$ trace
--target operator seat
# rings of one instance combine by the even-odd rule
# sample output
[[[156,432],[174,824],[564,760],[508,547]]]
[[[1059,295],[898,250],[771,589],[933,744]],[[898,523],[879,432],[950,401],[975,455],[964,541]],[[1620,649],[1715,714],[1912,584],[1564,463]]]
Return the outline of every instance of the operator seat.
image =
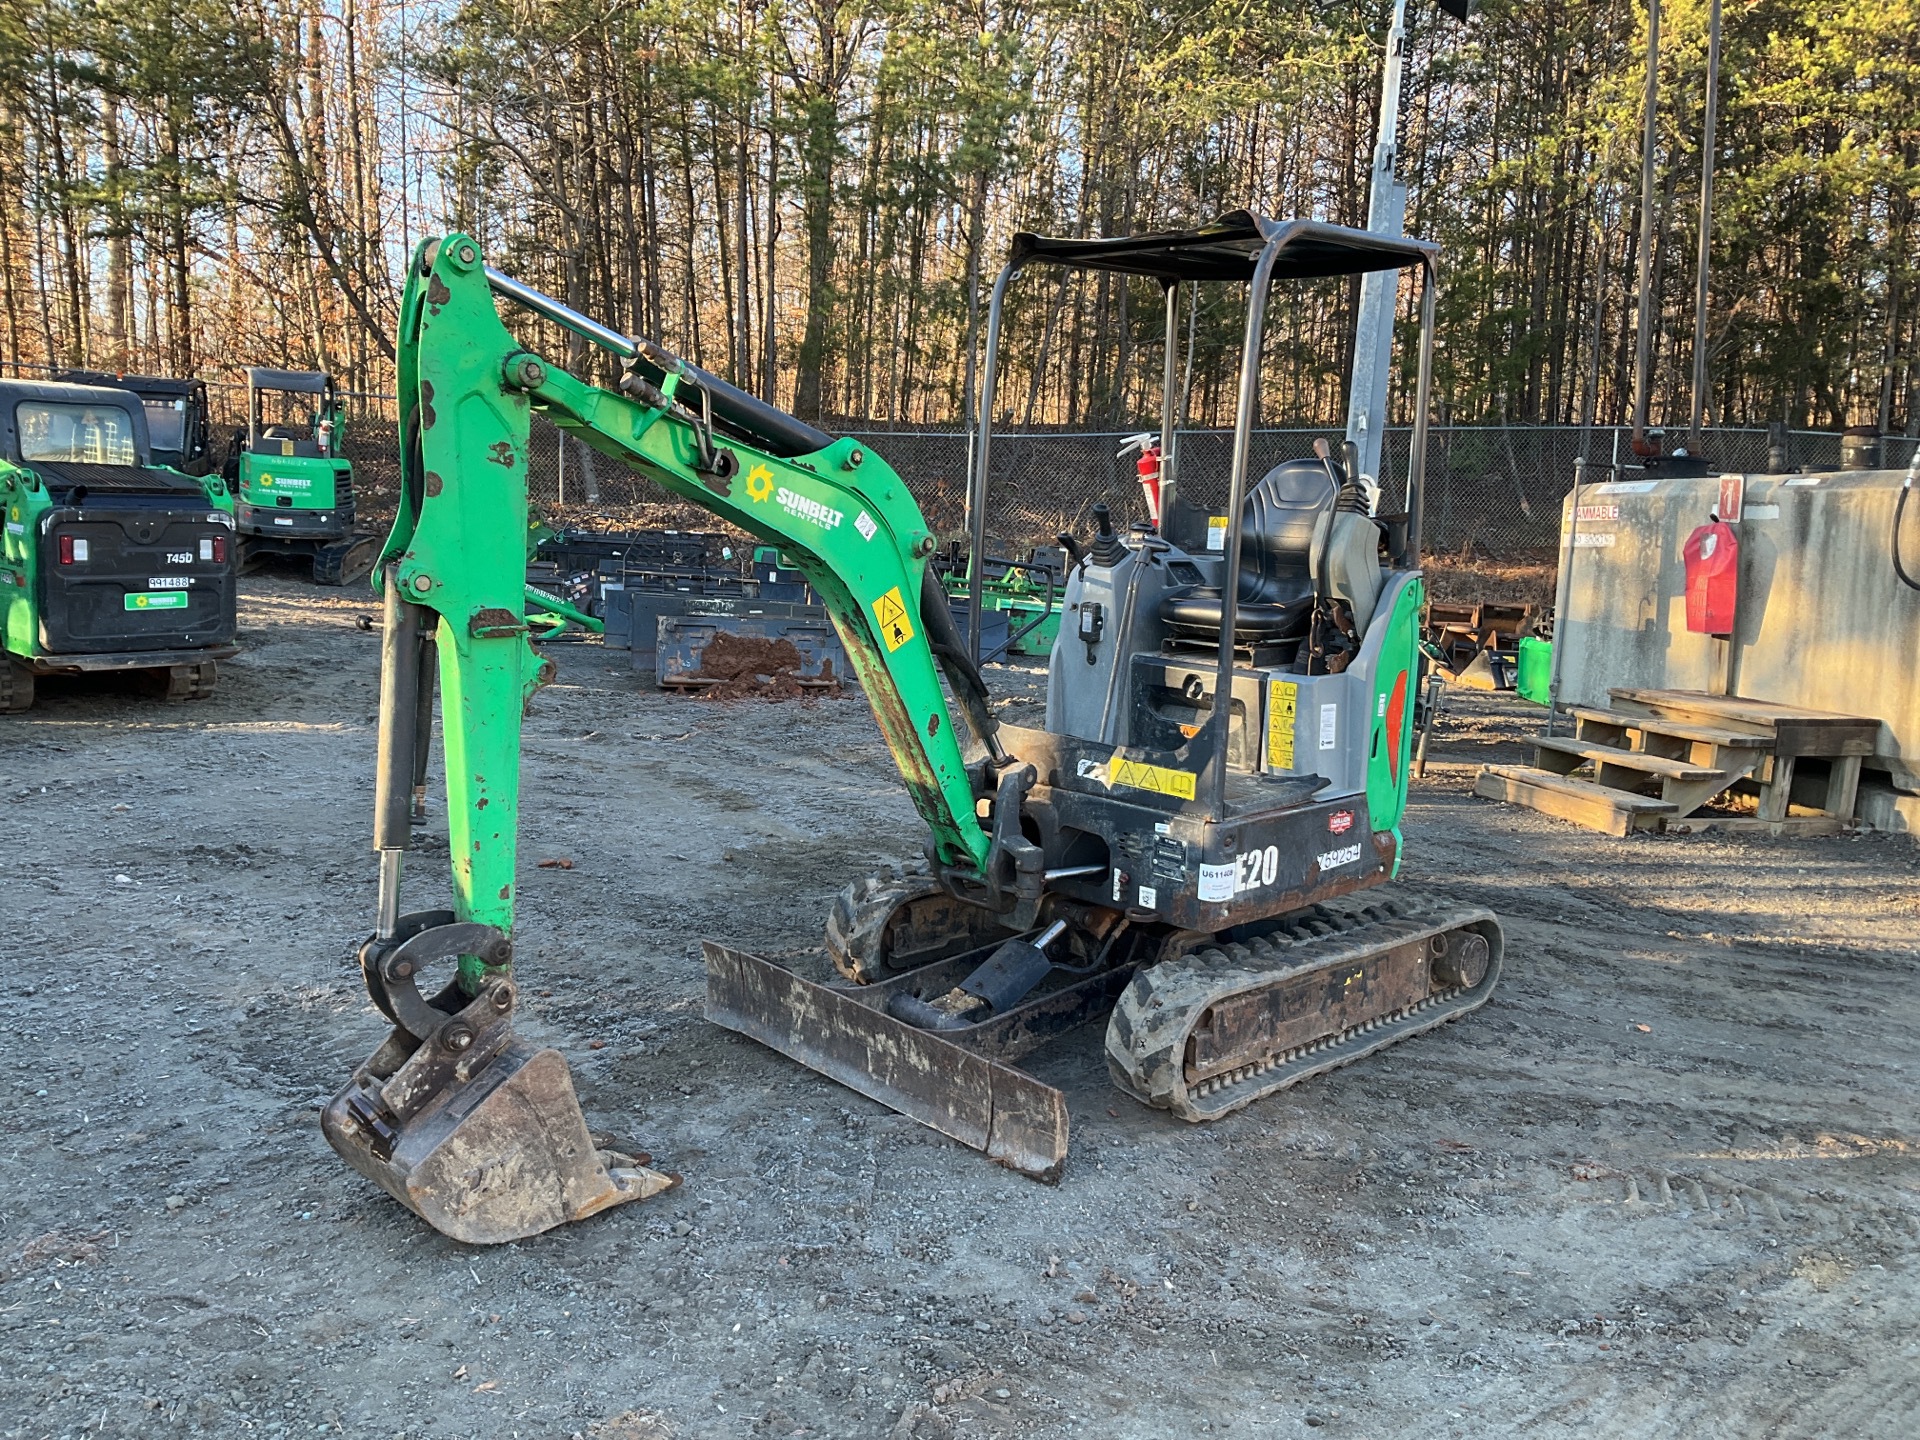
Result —
[[[1252,488],[1245,502],[1234,643],[1256,645],[1300,638],[1307,632],[1314,601],[1311,555],[1316,525],[1333,506],[1338,490],[1324,463],[1312,457],[1286,461],[1274,467]],[[1160,619],[1182,639],[1218,639],[1222,623],[1223,595],[1219,586],[1201,586],[1163,599]],[[1344,470],[1334,462],[1333,474],[1344,482]]]
[[[311,433],[302,427],[271,425],[262,429],[261,436],[263,440],[277,443],[292,442],[292,455],[312,458],[321,457],[322,453],[317,441]]]

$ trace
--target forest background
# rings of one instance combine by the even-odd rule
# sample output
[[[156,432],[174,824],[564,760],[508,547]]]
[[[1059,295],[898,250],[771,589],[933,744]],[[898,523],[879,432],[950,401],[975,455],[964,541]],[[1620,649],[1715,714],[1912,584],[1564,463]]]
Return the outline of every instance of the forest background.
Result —
[[[232,381],[244,363],[331,370],[352,391],[390,390],[399,278],[419,237],[457,227],[479,238],[493,263],[618,327],[652,337],[810,419],[931,429],[969,418],[985,295],[1015,230],[1106,236],[1194,222],[1235,206],[1363,226],[1389,5],[1128,0],[601,0],[0,0],[0,365],[84,365]],[[1627,0],[1490,0],[1466,26],[1415,0],[1400,146],[1411,230],[1446,246],[1437,383],[1442,418],[1459,423],[1618,424],[1631,407],[1645,10]],[[1920,0],[1727,0],[1713,232],[1708,417],[1716,425],[1920,428],[1915,202],[1920,195]],[[1003,402],[1013,424],[1121,428],[1157,403],[1159,298],[1111,277],[1034,273],[1013,291]],[[1706,0],[1663,5],[1655,251],[1654,417],[1684,424],[1691,401],[1693,262],[1705,92]],[[1334,282],[1277,308],[1265,361],[1268,421],[1319,424],[1344,417],[1356,287]],[[1243,300],[1221,293],[1193,316],[1192,417],[1217,424],[1230,404]]]

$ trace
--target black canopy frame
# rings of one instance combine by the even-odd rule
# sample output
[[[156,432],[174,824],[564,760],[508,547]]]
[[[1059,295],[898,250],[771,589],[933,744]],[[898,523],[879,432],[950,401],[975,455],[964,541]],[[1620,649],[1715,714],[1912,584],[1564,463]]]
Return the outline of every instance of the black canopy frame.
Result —
[[[981,570],[986,549],[986,504],[1003,309],[1008,287],[1027,265],[1044,264],[1157,279],[1163,287],[1166,319],[1161,417],[1162,515],[1169,513],[1177,497],[1176,410],[1177,320],[1181,285],[1238,281],[1249,286],[1232,448],[1216,697],[1231,696],[1243,521],[1252,430],[1259,405],[1259,363],[1267,312],[1275,283],[1417,268],[1421,273],[1419,359],[1408,481],[1408,542],[1400,563],[1409,568],[1418,566],[1427,453],[1439,247],[1426,242],[1307,220],[1278,221],[1239,208],[1195,229],[1084,241],[1018,233],[991,292],[978,416],[978,432],[969,495],[969,640],[976,665],[981,653]],[[1206,796],[1211,820],[1224,821],[1230,703],[1215,703],[1208,725]]]
[[[323,417],[334,413],[335,393],[333,378],[328,373],[297,371],[252,366],[244,368],[248,387],[248,445],[257,447],[262,441],[262,391],[319,396],[318,415]],[[318,436],[317,419],[313,429]]]

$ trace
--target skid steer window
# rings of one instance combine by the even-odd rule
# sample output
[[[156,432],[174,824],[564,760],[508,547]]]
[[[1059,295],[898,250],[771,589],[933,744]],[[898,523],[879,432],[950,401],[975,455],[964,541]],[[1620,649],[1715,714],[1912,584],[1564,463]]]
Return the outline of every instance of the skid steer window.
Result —
[[[109,405],[24,401],[15,408],[22,460],[132,466],[137,464],[134,427],[129,411]]]
[[[184,449],[187,403],[184,398],[167,400],[148,399],[142,402],[147,417],[150,443],[154,450],[178,451]]]

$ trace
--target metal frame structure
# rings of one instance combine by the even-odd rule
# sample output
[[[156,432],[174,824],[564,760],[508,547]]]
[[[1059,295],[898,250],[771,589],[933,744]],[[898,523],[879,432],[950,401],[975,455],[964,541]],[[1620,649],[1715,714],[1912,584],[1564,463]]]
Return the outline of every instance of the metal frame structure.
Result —
[[[263,428],[262,421],[261,392],[268,391],[290,394],[313,395],[319,397],[318,417],[332,416],[337,402],[337,395],[332,375],[321,372],[290,371],[260,367],[246,367],[248,394],[248,445],[256,447],[260,442]],[[317,419],[312,427],[318,436]]]
[[[982,588],[979,573],[986,547],[986,505],[1003,312],[1009,286],[1027,265],[1038,262],[1159,279],[1165,294],[1166,330],[1161,413],[1162,517],[1171,517],[1178,496],[1176,368],[1180,287],[1207,281],[1245,281],[1249,294],[1231,456],[1216,695],[1231,695],[1250,437],[1257,418],[1266,313],[1276,282],[1421,268],[1419,359],[1407,491],[1408,535],[1403,568],[1418,568],[1431,394],[1434,320],[1438,283],[1438,246],[1419,240],[1305,220],[1277,221],[1238,209],[1199,229],[1105,240],[1064,240],[1019,233],[991,291],[973,473],[969,487],[969,643],[976,665],[980,658]],[[1210,819],[1224,820],[1230,704],[1216,705],[1209,720],[1206,786]]]

